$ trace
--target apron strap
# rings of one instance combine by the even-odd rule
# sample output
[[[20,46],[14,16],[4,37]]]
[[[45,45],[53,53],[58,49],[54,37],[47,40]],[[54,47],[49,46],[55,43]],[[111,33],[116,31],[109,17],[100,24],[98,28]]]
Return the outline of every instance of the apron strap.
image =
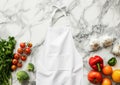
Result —
[[[67,16],[66,11],[62,10],[66,8],[64,7],[60,8],[54,5],[55,6],[52,6],[56,8],[54,12],[52,13],[51,20],[51,26],[53,26],[56,22],[55,20],[54,22],[54,17],[57,12],[57,11],[61,11],[63,15],[64,16],[60,16],[62,17],[65,16],[66,17]],[[60,18],[61,17],[59,17],[59,18]]]

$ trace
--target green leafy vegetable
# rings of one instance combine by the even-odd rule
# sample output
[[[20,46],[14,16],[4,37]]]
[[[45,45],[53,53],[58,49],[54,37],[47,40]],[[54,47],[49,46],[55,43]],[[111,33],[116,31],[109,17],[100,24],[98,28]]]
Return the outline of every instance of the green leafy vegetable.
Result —
[[[32,63],[28,63],[27,69],[29,70],[27,71],[34,71],[34,65]]]
[[[29,80],[29,76],[27,72],[23,71],[18,71],[17,74],[17,78],[19,81],[21,83],[27,80]]]
[[[8,40],[0,39],[0,85],[10,85],[9,79],[11,78],[11,71],[12,73],[11,68],[11,63],[13,56],[13,51],[15,47],[16,41],[14,38],[15,37],[9,37]]]

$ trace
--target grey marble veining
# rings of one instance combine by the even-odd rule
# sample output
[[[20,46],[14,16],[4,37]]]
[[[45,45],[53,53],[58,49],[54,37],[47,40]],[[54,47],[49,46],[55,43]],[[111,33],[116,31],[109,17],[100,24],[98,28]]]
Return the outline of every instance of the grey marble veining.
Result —
[[[97,53],[104,56],[105,55],[110,54],[109,56],[114,56],[109,51],[113,48],[101,49],[96,52],[92,52],[88,51],[86,46],[88,45],[90,40],[93,38],[98,38],[102,36],[104,37],[104,35],[113,36],[117,38],[117,41],[119,41],[120,33],[120,0],[0,0],[0,38],[6,38],[9,36],[15,36],[15,37],[17,41],[16,49],[19,45],[19,43],[24,41],[27,42],[32,42],[34,46],[33,49],[32,55],[28,58],[27,62],[24,63],[23,70],[25,69],[28,62],[33,62],[34,64],[39,55],[39,51],[40,51],[46,35],[47,29],[50,25],[50,21],[52,18],[54,22],[55,21],[59,20],[59,18],[64,16],[62,12],[60,11],[59,11],[52,17],[53,12],[58,8],[64,12],[69,18],[70,24],[72,32],[76,47],[84,59],[84,63],[88,63],[88,58],[93,54],[97,54]],[[14,72],[13,75],[14,79],[13,81],[13,85],[19,85],[19,84],[16,80],[15,76],[16,72]],[[84,65],[85,69],[85,75],[87,77],[87,73],[90,69],[87,64]],[[31,77],[31,81],[35,81],[35,72],[34,74],[30,73]],[[91,83],[87,82],[86,85],[91,85],[89,84]],[[85,82],[87,79],[85,76]]]

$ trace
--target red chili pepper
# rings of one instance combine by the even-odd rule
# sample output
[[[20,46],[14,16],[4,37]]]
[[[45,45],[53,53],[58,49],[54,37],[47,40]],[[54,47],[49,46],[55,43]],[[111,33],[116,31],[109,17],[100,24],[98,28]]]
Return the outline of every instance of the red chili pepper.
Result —
[[[90,58],[89,60],[89,64],[93,69],[97,71],[101,71],[102,67],[103,69],[104,63],[103,65],[103,60],[100,56],[96,55],[95,56]]]

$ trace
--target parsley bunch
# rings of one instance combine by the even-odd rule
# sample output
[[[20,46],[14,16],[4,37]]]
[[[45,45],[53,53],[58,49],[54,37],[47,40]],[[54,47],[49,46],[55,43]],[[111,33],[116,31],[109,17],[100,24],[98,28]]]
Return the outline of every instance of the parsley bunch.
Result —
[[[0,39],[0,85],[10,85],[9,79],[11,78],[11,71],[12,73],[11,66],[12,65],[11,61],[12,63],[13,53],[16,43],[16,41],[14,37],[8,37],[8,40],[2,39]]]

